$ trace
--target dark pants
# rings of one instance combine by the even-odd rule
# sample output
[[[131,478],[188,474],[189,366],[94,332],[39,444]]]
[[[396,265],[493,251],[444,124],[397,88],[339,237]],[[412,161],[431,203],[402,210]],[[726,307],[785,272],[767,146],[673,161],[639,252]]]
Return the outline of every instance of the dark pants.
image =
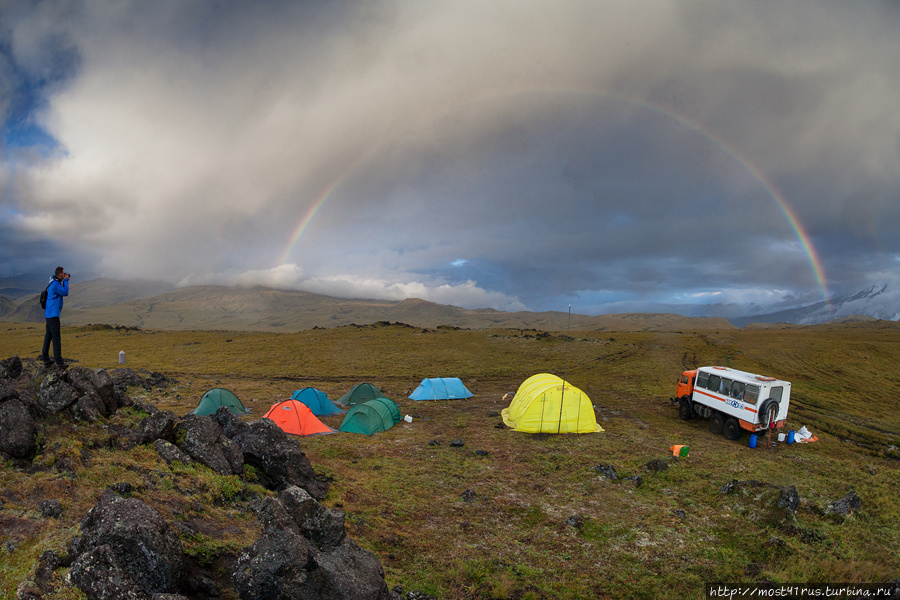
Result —
[[[64,366],[61,350],[61,340],[60,317],[51,317],[46,319],[46,331],[41,356],[42,360],[46,363],[51,362],[48,354],[51,342],[52,340],[55,361],[57,365]]]

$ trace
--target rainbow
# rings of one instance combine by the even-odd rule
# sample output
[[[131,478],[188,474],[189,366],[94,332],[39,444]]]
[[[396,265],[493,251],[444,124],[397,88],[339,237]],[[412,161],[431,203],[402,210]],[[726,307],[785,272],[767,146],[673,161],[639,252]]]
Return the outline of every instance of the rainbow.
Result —
[[[336,177],[314,201],[298,223],[293,232],[289,240],[278,261],[279,266],[286,264],[292,254],[294,247],[299,241],[316,214],[335,191],[356,169],[360,165],[368,159],[374,152],[374,147],[356,160],[345,170]]]
[[[627,101],[658,112],[676,120],[680,123],[702,135],[721,149],[743,168],[752,177],[761,184],[785,218],[801,246],[809,262],[825,303],[831,308],[831,304],[824,267],[808,233],[803,226],[795,212],[780,191],[762,171],[745,157],[733,146],[712,132],[684,116],[674,112],[655,105],[627,98],[620,98]]]
[[[733,145],[695,121],[669,108],[623,95],[586,89],[559,89],[533,88],[502,92],[482,97],[469,102],[481,101],[503,97],[513,97],[532,94],[574,94],[604,98],[611,98],[661,114],[700,134],[721,149],[738,164],[763,187],[778,209],[782,213],[801,246],[809,262],[825,303],[831,308],[831,304],[824,267],[808,233],[783,195],[768,177]],[[291,256],[293,250],[317,213],[344,181],[363,163],[373,154],[378,145],[376,145],[351,164],[348,168],[336,177],[315,200],[298,223],[279,259],[279,265],[285,264]]]

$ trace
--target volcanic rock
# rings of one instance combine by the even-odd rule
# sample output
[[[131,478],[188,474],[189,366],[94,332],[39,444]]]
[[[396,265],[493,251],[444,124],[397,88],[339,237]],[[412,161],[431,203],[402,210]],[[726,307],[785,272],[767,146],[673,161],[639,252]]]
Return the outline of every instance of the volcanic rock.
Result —
[[[244,459],[241,449],[235,442],[226,437],[216,421],[208,416],[190,415],[175,426],[175,436],[181,450],[197,461],[209,467],[220,475],[235,475],[243,473]]]
[[[23,366],[21,360],[17,355],[0,361],[0,379],[16,379],[23,373]]]
[[[55,414],[67,408],[78,400],[79,396],[78,390],[69,384],[66,380],[66,371],[53,370],[48,372],[44,377],[41,382],[37,398],[38,403],[43,412],[47,414]]]
[[[735,510],[750,519],[768,525],[777,526],[796,522],[796,513],[800,503],[799,494],[795,486],[779,486],[754,480],[746,481],[732,480],[721,488],[720,493],[734,497],[736,501]]]
[[[604,476],[609,480],[614,481],[618,480],[618,475],[614,466],[609,464],[600,464],[593,467],[593,470]]]
[[[17,399],[13,399],[0,404],[0,453],[11,457],[28,459],[34,455],[36,450],[36,436],[37,428],[33,418],[23,403]]]
[[[170,464],[175,461],[179,461],[185,464],[188,464],[194,461],[190,457],[173,444],[163,439],[157,439],[154,443],[154,447],[161,458],[168,464]]]
[[[171,411],[157,410],[142,420],[139,426],[140,438],[141,444],[148,444],[158,440],[173,441],[176,426],[181,419]]]
[[[328,484],[317,479],[307,456],[293,440],[289,439],[287,434],[272,421],[268,419],[261,419],[249,424],[231,439],[240,447],[243,453],[244,461],[256,469],[260,483],[270,489],[277,490],[289,485],[294,485],[304,489],[314,498],[321,499],[327,495]]]
[[[124,499],[108,490],[101,495],[101,499],[88,513],[81,523],[82,536],[73,543],[70,551],[73,558],[70,574],[71,581],[84,592],[89,600],[128,599],[144,599],[153,594],[177,593],[177,586],[184,569],[184,559],[180,540],[158,512],[136,498]]]

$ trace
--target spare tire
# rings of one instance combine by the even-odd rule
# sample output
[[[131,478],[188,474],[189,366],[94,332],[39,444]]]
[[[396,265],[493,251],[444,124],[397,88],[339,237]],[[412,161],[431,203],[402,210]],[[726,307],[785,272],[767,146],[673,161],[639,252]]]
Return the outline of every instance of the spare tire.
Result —
[[[769,426],[770,422],[769,417],[770,411],[774,410],[775,418],[777,421],[777,415],[780,409],[778,400],[770,397],[761,404],[758,413],[758,418],[759,422]]]

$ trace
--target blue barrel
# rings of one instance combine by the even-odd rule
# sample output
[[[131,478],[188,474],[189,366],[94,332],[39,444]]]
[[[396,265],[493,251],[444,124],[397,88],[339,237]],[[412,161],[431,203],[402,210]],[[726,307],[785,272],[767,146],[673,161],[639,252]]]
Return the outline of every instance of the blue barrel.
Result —
[[[749,438],[749,446],[751,449],[757,447],[757,435],[755,434],[751,434]]]
[[[787,439],[787,443],[789,444],[793,444],[795,440],[795,433],[792,429],[788,431]]]

